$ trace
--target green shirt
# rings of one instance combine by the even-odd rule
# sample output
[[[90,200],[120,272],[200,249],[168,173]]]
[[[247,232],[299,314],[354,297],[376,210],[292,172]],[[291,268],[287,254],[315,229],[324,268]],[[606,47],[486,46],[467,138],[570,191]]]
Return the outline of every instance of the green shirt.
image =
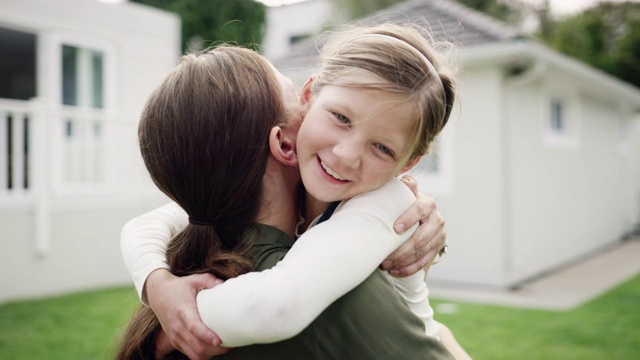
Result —
[[[414,359],[453,359],[440,342],[426,335],[423,322],[412,313],[380,271],[375,270],[366,280],[332,304],[306,328],[299,334],[290,339],[275,343],[254,345],[234,349],[218,359],[276,359],[280,360],[299,359],[391,359],[395,360]],[[258,232],[253,240],[254,245],[252,249],[257,270],[261,271],[272,267],[284,257],[294,242],[292,238],[275,228],[264,225],[258,225]]]

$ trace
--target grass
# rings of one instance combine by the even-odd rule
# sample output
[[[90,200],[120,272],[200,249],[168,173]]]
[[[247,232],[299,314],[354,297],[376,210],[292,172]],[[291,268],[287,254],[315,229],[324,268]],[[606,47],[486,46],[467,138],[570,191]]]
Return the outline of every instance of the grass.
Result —
[[[131,287],[78,293],[48,299],[13,302],[0,305],[0,359],[110,359],[119,334],[125,327],[132,313],[139,303],[136,293]]]
[[[640,303],[640,276],[636,276],[605,294],[571,311],[563,312],[515,309],[503,307],[457,303],[458,311],[454,314],[437,314],[437,319],[448,325],[465,349],[476,359],[489,359],[493,360],[506,359],[561,359],[565,360],[576,359],[584,360],[591,359],[640,359],[640,312],[637,307]]]
[[[474,358],[494,360],[505,359],[640,359],[640,312],[638,306],[640,299],[640,275],[630,280],[598,298],[572,311],[560,312],[516,309],[456,302],[458,310],[455,314],[438,314],[437,319],[447,324],[454,332],[459,341]],[[0,305],[0,359],[110,359],[118,337],[138,303],[137,296],[132,288],[117,288],[98,291],[79,293],[41,300],[14,302]],[[434,299],[435,304],[443,302]]]

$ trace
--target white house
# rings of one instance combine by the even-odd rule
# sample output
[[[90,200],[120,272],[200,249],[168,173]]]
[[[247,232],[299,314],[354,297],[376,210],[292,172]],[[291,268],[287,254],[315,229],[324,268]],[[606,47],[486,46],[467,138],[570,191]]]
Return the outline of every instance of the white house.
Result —
[[[450,254],[445,261],[431,269],[429,276],[432,283],[509,288],[610,246],[637,227],[640,222],[640,153],[637,114],[640,107],[640,90],[597,70],[548,48],[500,22],[450,0],[410,0],[384,10],[365,20],[421,23],[430,26],[437,39],[445,38],[459,45],[457,56],[460,65],[458,103],[447,127],[438,140],[437,149],[414,174],[419,178],[422,191],[436,199],[447,223]],[[312,72],[317,51],[313,40],[294,45],[288,56],[275,60],[276,66],[300,84]]]
[[[165,201],[149,180],[139,155],[136,135],[138,117],[147,96],[177,61],[180,54],[180,19],[176,15],[134,3],[108,3],[95,0],[0,0],[0,144],[0,274],[0,300],[38,296],[130,282],[119,253],[119,232],[125,221]]]
[[[311,37],[316,32],[333,20],[332,0],[308,0],[287,5],[268,7],[266,15],[266,27],[262,45],[263,54],[269,58],[280,58],[287,55],[293,45]]]

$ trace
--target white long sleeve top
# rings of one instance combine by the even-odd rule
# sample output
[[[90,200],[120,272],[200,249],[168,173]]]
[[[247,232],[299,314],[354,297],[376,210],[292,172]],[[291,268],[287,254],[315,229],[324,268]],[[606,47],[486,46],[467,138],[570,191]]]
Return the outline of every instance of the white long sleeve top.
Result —
[[[301,236],[284,258],[272,269],[244,274],[211,289],[201,291],[197,297],[198,309],[203,322],[220,336],[225,346],[237,347],[251,344],[277,342],[294,336],[307,326],[330,304],[365,280],[387,256],[408,239],[416,226],[398,236],[393,229],[394,221],[416,200],[410,190],[395,178],[379,189],[353,198],[340,204],[330,219],[310,229]],[[132,220],[122,229],[121,248],[126,265],[133,277],[135,286],[143,302],[142,291],[146,279],[153,270],[168,267],[164,253],[170,238],[188,223],[188,216],[177,204],[169,204]],[[386,275],[414,313],[424,321],[427,334],[438,338],[439,329],[428,300],[428,291],[424,278],[424,270],[408,277],[397,278]]]

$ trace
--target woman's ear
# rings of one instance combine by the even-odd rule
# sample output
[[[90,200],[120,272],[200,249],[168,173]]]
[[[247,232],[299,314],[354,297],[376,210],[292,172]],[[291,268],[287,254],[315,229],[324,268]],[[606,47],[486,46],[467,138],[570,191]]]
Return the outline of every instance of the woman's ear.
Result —
[[[422,158],[422,156],[419,156],[409,160],[405,166],[401,169],[400,173],[402,173],[406,172],[410,170],[416,165],[417,165]]]
[[[269,136],[269,146],[271,155],[279,162],[284,165],[297,167],[298,163],[296,151],[295,147],[296,141],[295,131],[288,131],[279,126],[276,126],[271,129]]]

